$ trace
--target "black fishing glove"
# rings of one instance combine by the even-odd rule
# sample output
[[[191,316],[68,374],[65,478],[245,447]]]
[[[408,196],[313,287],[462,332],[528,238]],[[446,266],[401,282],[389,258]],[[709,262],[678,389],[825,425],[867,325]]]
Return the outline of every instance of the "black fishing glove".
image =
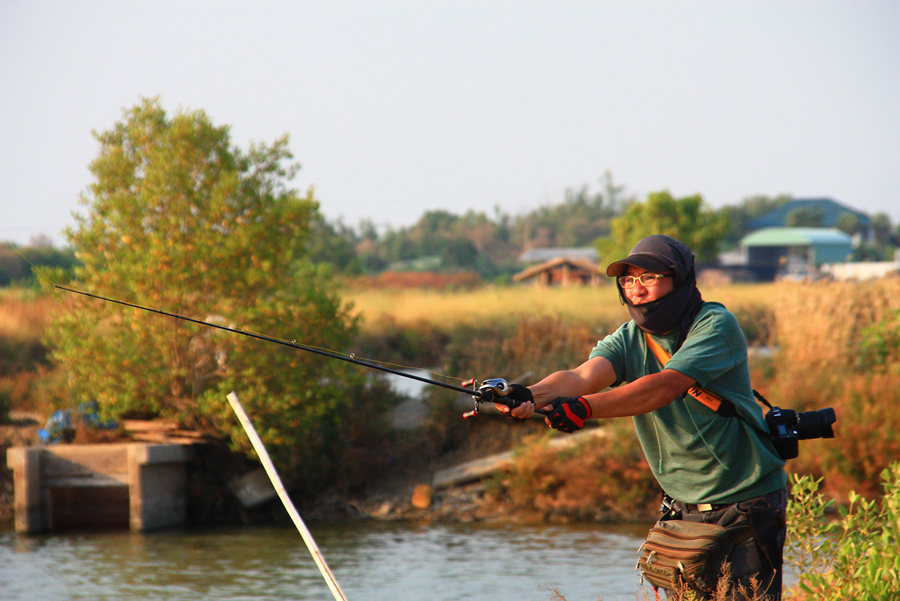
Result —
[[[527,421],[527,418],[520,418],[512,415],[511,410],[526,402],[533,402],[533,396],[531,392],[527,387],[520,384],[511,384],[509,393],[504,397],[512,402],[507,404],[510,408],[510,412],[507,415],[509,419],[518,422],[522,422]]]
[[[551,427],[562,432],[571,433],[583,428],[585,420],[591,417],[592,413],[591,407],[583,397],[574,398],[562,397],[558,397],[547,406],[549,410],[547,417]]]

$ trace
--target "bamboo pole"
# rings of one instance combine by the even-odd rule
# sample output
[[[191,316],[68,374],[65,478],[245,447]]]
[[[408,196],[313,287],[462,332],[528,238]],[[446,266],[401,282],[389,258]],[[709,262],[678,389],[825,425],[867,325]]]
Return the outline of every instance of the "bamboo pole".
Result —
[[[241,405],[235,391],[227,394],[227,399],[242,425],[259,457],[276,491],[307,546],[336,601],[347,601],[347,600],[336,579],[326,563],[313,538],[288,495],[267,452],[252,423]]]

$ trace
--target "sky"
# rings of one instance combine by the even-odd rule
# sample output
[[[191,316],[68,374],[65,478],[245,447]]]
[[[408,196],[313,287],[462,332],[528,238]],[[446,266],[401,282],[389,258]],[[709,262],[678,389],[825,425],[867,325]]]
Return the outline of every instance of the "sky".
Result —
[[[665,189],[677,197],[701,194],[711,208],[734,205],[751,196],[827,197],[872,215],[883,211],[900,224],[900,1],[725,0],[377,1],[0,0],[0,240],[25,245],[42,236],[64,247],[63,227],[76,225],[71,213],[87,214],[89,207],[78,202],[93,178],[87,167],[100,151],[92,132],[109,130],[142,98],[157,97],[168,112],[203,110],[216,125],[230,125],[233,144],[246,150],[254,141],[270,144],[285,132],[300,170],[291,185],[302,192],[313,186],[324,216],[356,228],[364,219],[385,230],[412,225],[428,210],[517,215],[564,200],[566,189],[602,190],[600,181],[606,171],[636,199]]]

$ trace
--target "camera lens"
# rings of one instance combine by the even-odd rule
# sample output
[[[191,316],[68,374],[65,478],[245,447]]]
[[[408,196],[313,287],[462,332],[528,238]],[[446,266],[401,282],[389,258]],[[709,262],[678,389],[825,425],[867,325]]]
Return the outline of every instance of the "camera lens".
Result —
[[[814,411],[802,412],[797,414],[798,422],[796,426],[797,435],[799,439],[830,438],[834,438],[834,433],[831,425],[837,420],[834,409],[829,407]]]

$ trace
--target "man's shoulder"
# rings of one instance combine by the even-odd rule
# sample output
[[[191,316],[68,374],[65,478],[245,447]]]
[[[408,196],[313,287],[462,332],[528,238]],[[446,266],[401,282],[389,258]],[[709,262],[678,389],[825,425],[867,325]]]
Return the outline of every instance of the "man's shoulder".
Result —
[[[634,338],[639,338],[643,336],[643,332],[634,320],[629,320],[621,325],[614,333],[614,335],[627,339]]]
[[[739,341],[744,341],[745,337],[742,329],[735,315],[720,303],[712,302],[705,302],[703,307],[695,319],[688,336],[693,342],[715,340],[726,340],[730,346]]]
[[[640,329],[633,320],[624,323],[614,331],[598,341],[597,345],[591,355],[592,357],[600,353],[604,350],[609,350],[615,348],[623,349],[628,348],[638,340],[643,335]]]
[[[706,322],[721,324],[723,323],[737,325],[737,319],[734,314],[730,311],[721,303],[713,301],[705,301],[695,319],[695,323]]]
[[[730,311],[726,308],[724,304],[716,301],[704,301],[700,310],[698,314],[701,315],[706,313],[711,314],[730,314]]]

